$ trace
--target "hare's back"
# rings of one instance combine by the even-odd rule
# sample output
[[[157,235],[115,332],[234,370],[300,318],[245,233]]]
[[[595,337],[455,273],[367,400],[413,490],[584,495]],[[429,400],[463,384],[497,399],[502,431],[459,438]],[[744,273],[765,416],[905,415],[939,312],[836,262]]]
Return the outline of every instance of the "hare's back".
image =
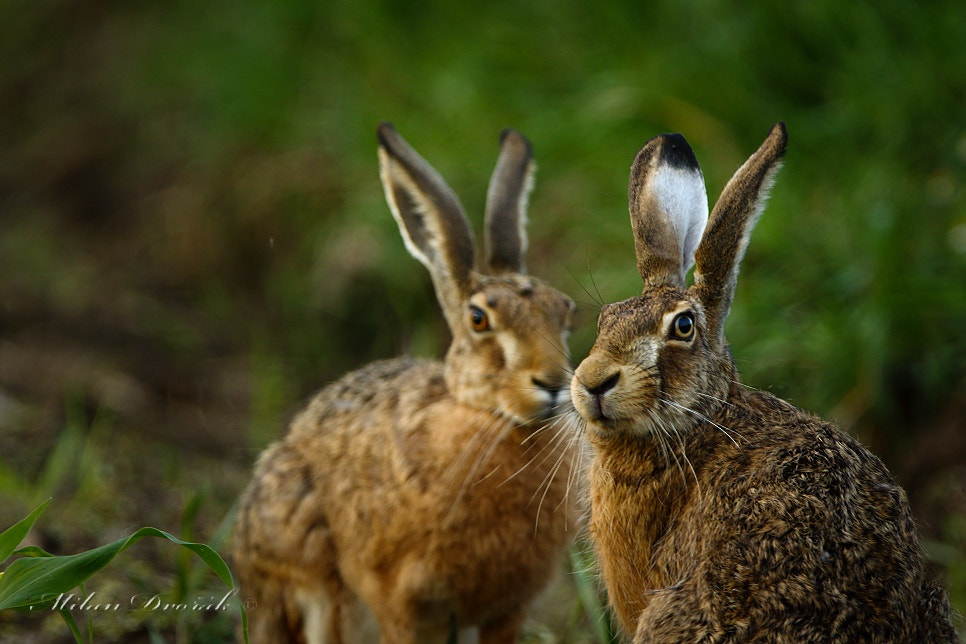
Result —
[[[359,431],[385,431],[423,409],[448,397],[442,363],[405,357],[375,362],[349,373],[322,389],[294,419],[286,440],[299,440],[339,433],[353,433]]]
[[[321,550],[318,541],[330,539],[330,526],[339,523],[343,515],[355,522],[370,504],[401,502],[406,491],[401,484],[401,452],[405,451],[397,439],[398,429],[447,398],[440,363],[404,358],[374,363],[352,372],[323,389],[295,416],[285,437],[267,447],[258,459],[252,480],[243,495],[238,534],[240,557],[257,556],[277,568],[284,563],[292,568],[288,576],[296,578],[311,570],[312,552]]]
[[[294,419],[282,443],[284,451],[297,453],[311,471],[314,486],[331,497],[350,495],[352,503],[367,498],[380,498],[383,505],[393,499],[379,495],[400,493],[399,487],[412,473],[412,460],[425,461],[425,443],[435,428],[432,419],[440,414],[440,409],[451,409],[455,404],[447,391],[441,363],[409,358],[399,358],[374,363],[345,375],[319,392]]]

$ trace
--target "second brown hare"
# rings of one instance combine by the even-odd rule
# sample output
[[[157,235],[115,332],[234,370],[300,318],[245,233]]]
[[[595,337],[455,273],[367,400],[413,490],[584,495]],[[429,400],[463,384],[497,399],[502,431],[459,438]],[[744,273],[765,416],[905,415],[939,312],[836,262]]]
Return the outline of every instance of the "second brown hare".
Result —
[[[629,205],[638,269],[644,283],[642,295],[602,307],[595,344],[572,378],[572,397],[594,451],[590,477],[591,529],[608,595],[619,623],[635,642],[936,642],[957,641],[945,592],[927,568],[906,495],[877,457],[844,431],[769,394],[741,387],[724,333],[741,260],[784,155],[787,135],[781,122],[727,184],[709,216],[703,177],[693,152],[681,135],[663,135],[649,141],[635,158],[630,176]],[[693,285],[685,277],[694,264]]]
[[[570,368],[566,341],[574,306],[568,297],[525,272],[525,216],[533,169],[529,142],[517,132],[505,131],[487,197],[485,255],[475,271],[473,238],[461,203],[443,179],[386,123],[378,128],[381,176],[387,199],[409,252],[428,268],[452,337],[444,362],[402,358],[371,364],[324,388],[293,421],[286,436],[263,452],[242,500],[233,556],[244,596],[255,603],[249,614],[253,642],[446,642],[453,633],[462,641],[515,642],[529,606],[556,573],[578,522],[579,498],[569,491],[575,472],[578,434],[559,417],[561,405],[569,405]],[[365,627],[374,616],[379,634]]]

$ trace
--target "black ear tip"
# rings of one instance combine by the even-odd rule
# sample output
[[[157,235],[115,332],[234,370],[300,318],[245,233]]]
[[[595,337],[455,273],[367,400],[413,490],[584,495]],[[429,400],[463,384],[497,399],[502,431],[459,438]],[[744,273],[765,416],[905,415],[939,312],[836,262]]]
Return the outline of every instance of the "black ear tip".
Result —
[[[777,144],[776,146],[781,153],[783,153],[787,145],[787,141],[788,139],[786,125],[784,121],[779,121],[773,126],[771,131],[769,134],[769,138],[775,140]]]
[[[397,135],[395,128],[389,121],[383,121],[378,124],[376,132],[378,141],[384,146],[389,146],[391,138]]]
[[[691,170],[696,170],[700,168],[698,161],[692,149],[682,134],[674,133],[672,134],[666,134],[661,136],[662,143],[660,151],[661,160],[668,165],[674,167]]]

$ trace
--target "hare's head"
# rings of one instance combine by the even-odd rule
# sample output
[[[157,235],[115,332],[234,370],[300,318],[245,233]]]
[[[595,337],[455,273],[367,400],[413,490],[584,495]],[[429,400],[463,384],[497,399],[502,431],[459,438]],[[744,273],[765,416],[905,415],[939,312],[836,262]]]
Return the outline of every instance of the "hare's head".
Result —
[[[378,130],[381,176],[387,200],[410,253],[429,269],[438,299],[453,336],[445,361],[446,381],[454,397],[466,404],[499,413],[522,423],[546,418],[569,396],[568,383],[570,371],[567,341],[574,304],[567,296],[525,273],[527,198],[532,185],[533,166],[529,141],[513,130],[503,132],[500,155],[489,186],[485,216],[485,256],[479,271],[474,270],[474,249],[472,233],[460,201],[443,179],[420,157],[388,123],[382,123]]]
[[[703,176],[692,149],[680,134],[663,135],[650,140],[635,157],[630,176],[629,206],[639,272],[644,282],[643,295],[601,308],[596,341],[587,358],[579,366],[572,381],[573,405],[594,433],[605,435],[617,432],[638,435],[679,431],[710,418],[724,402],[735,374],[723,329],[733,298],[739,266],[753,228],[762,211],[785,150],[786,134],[783,122],[774,126],[764,143],[732,177],[709,216]],[[694,283],[688,288],[685,275],[694,264]]]

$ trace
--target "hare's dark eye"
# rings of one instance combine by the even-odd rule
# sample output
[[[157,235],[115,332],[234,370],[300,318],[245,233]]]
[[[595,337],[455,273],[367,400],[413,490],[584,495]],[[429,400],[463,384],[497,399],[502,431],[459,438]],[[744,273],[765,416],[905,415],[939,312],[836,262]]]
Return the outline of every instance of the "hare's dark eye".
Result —
[[[482,332],[487,330],[491,327],[486,313],[478,307],[474,306],[470,306],[470,320],[472,329],[477,332]]]
[[[689,341],[694,337],[695,327],[694,315],[690,312],[684,312],[677,315],[671,323],[670,338],[683,341]]]

